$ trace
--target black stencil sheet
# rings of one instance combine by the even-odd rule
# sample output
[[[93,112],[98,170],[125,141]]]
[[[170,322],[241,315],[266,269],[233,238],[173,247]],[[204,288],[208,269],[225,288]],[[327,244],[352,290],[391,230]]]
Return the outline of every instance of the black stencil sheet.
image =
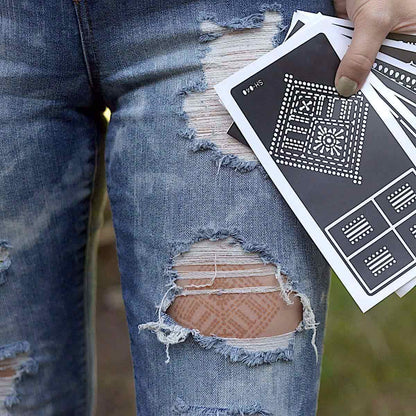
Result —
[[[348,99],[339,96],[332,84],[340,61],[325,35],[319,34],[233,88],[231,94],[250,124],[292,188],[331,243],[343,259],[366,293],[371,296],[402,275],[415,265],[415,255],[397,229],[416,209],[416,174],[412,162],[367,99],[361,92]],[[246,92],[261,79],[262,86]],[[241,134],[237,127],[233,134]],[[403,207],[401,212],[394,211]]]

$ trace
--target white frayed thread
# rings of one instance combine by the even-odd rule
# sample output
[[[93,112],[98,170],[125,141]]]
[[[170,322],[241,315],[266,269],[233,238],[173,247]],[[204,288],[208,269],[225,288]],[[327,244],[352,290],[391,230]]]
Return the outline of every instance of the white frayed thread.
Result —
[[[292,286],[286,281],[285,281],[281,272],[279,263],[276,267],[275,275],[280,287],[280,292],[282,297],[287,304],[293,304],[293,300],[291,300],[289,294],[292,293],[296,296],[300,298],[303,308],[303,318],[301,322],[298,327],[299,331],[302,327],[306,330],[313,330],[312,334],[311,343],[314,349],[317,363],[319,362],[319,356],[317,347],[316,343],[317,327],[320,324],[316,322],[315,315],[312,308],[309,298],[305,295],[294,292]]]
[[[293,304],[293,300],[290,299],[289,295],[292,291],[292,289],[290,285],[285,281],[281,272],[281,268],[279,263],[276,266],[275,276],[279,285],[280,289],[281,296],[286,303],[287,305]]]
[[[221,279],[239,278],[252,277],[268,277],[275,272],[270,270],[262,265],[260,267],[248,269],[222,270],[216,271],[209,271],[201,270],[203,271],[189,270],[180,270],[181,276],[176,277],[176,281],[187,280],[212,280],[210,281]],[[188,285],[185,287],[191,287],[194,285]],[[212,277],[215,273],[215,278]]]
[[[253,287],[229,288],[223,288],[207,290],[184,290],[176,296],[184,296],[206,294],[215,294],[219,295],[224,294],[228,294],[251,293],[265,293],[276,292],[280,291],[280,288],[273,286],[257,286]]]
[[[217,175],[219,174],[220,170],[222,164],[224,159],[225,159],[226,155],[222,156],[218,161],[218,166],[216,174]]]
[[[215,240],[205,239],[194,243],[189,251],[184,252],[174,255],[174,268],[191,265],[194,266],[198,265],[203,266],[212,265],[212,259],[216,257],[216,265],[252,265],[254,268],[260,266],[269,266],[271,271],[274,267],[272,264],[265,265],[257,253],[254,253],[244,250],[240,244],[236,244],[233,237],[228,237],[222,240]],[[185,271],[181,272],[182,275]]]
[[[316,322],[315,314],[312,309],[311,304],[309,298],[302,294],[295,293],[295,296],[299,297],[303,306],[303,319],[299,326],[303,326],[304,330],[313,330],[311,341],[311,343],[314,349],[316,357],[316,363],[320,362],[319,361],[319,357],[318,350],[316,344],[317,326],[320,324]]]
[[[226,344],[235,347],[243,349],[250,352],[257,352],[272,351],[279,348],[283,349],[288,348],[294,337],[295,331],[292,331],[287,333],[271,336],[264,337],[248,338],[233,338],[229,337],[223,338]]]
[[[166,364],[170,362],[169,346],[172,344],[176,344],[185,341],[190,332],[190,330],[179,325],[167,324],[158,320],[157,322],[151,322],[138,325],[139,331],[143,329],[148,329],[155,333],[159,341],[165,344],[166,350],[166,355],[167,359],[165,361]]]
[[[209,287],[213,285],[218,274],[217,265],[217,256],[215,252],[214,255],[214,274],[210,279],[210,281],[206,284],[202,284],[198,285],[194,284],[188,284],[182,287],[186,288],[196,288]],[[192,276],[192,279],[194,279],[194,276]]]
[[[162,314],[162,309],[164,306],[166,298],[170,291],[175,289],[178,287],[173,283],[170,288],[166,291],[158,308],[158,321],[154,322],[150,322],[138,325],[139,332],[143,329],[148,329],[155,333],[159,341],[165,344],[166,350],[166,355],[167,359],[165,361],[166,364],[170,362],[169,346],[172,344],[176,344],[185,341],[190,332],[190,330],[179,325],[173,324],[167,324],[163,321]]]

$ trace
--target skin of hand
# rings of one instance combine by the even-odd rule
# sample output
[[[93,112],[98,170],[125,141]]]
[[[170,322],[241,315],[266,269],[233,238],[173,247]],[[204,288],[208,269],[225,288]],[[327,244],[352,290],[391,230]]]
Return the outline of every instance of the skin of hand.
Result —
[[[381,45],[388,33],[393,32],[407,34],[416,34],[416,0],[334,0],[335,11],[338,17],[350,19],[354,24],[354,31],[352,41],[346,53],[339,66],[335,79],[335,87],[340,95],[347,97],[357,92],[365,81],[371,69]]]

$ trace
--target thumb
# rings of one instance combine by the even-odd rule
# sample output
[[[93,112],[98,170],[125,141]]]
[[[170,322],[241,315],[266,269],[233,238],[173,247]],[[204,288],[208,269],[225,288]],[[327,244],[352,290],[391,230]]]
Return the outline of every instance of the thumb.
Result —
[[[351,43],[339,66],[335,79],[335,87],[340,95],[348,97],[358,91],[365,81],[371,69],[382,43],[390,30],[390,26],[388,22],[383,19],[370,17],[366,19],[361,18],[358,22],[355,22],[355,26]]]

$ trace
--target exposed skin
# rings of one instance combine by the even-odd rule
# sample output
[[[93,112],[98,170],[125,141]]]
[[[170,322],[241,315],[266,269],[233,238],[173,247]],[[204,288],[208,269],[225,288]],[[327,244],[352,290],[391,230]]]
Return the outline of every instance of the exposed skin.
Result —
[[[352,42],[338,69],[335,80],[335,84],[340,94],[346,96],[351,95],[361,88],[367,77],[381,45],[388,33],[392,32],[408,34],[416,34],[416,0],[334,0],[335,9],[338,17],[347,18],[353,21],[355,27]]]

